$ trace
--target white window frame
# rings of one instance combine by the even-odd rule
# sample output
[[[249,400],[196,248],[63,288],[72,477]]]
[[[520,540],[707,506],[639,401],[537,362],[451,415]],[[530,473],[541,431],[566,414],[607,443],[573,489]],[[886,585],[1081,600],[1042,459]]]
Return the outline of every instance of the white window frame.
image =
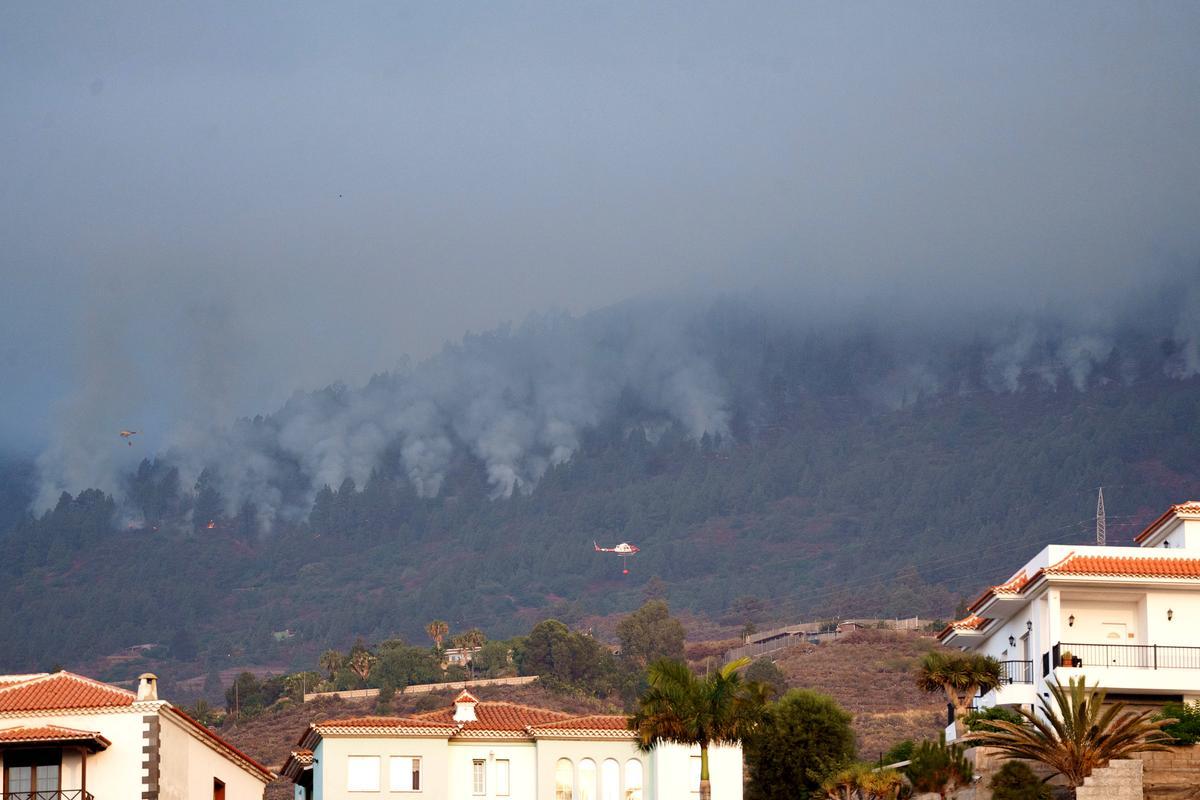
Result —
[[[381,792],[381,781],[380,776],[382,764],[381,755],[348,755],[347,760],[347,792]],[[353,764],[373,761],[374,768],[373,773],[373,787],[369,785],[359,785],[355,783],[356,773]],[[356,777],[369,776],[368,772],[359,772]]]
[[[418,793],[422,791],[421,768],[421,756],[389,756],[389,790],[393,792]],[[411,785],[414,772],[416,773],[418,786],[413,789]],[[407,768],[397,773],[395,768],[397,764],[404,764]],[[403,776],[407,776],[408,788],[404,788]],[[398,776],[402,778],[398,783],[397,779]]]
[[[498,796],[510,796],[511,792],[511,763],[509,759],[497,759],[495,762],[496,767],[495,784],[495,794]]]
[[[472,759],[472,796],[484,796],[487,792],[487,764],[485,759]]]

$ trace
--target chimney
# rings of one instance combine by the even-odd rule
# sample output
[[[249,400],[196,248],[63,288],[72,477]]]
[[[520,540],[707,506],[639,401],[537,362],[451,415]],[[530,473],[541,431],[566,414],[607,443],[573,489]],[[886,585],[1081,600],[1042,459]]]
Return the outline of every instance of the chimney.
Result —
[[[475,711],[475,707],[478,701],[474,696],[464,689],[455,699],[455,705],[454,722],[474,722],[478,720]]]
[[[151,701],[158,700],[157,683],[157,676],[151,673],[144,673],[139,676],[139,683],[136,697],[137,701]]]

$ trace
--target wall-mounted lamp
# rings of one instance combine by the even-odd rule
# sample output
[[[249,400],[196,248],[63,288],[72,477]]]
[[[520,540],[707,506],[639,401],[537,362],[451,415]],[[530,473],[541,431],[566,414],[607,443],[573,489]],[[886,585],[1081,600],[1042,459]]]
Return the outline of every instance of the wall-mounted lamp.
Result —
[[[1010,635],[1009,639],[1008,640],[1010,647],[1015,647],[1016,641],[1015,637]]]
[[[1068,623],[1069,627],[1073,627],[1073,626],[1075,622],[1075,617],[1073,614],[1068,617]]]
[[[1032,621],[1028,621],[1027,620],[1026,625],[1027,632],[1031,632],[1032,630]]]
[[[1167,613],[1167,617],[1168,621],[1172,621],[1173,619],[1173,610],[1168,608]]]

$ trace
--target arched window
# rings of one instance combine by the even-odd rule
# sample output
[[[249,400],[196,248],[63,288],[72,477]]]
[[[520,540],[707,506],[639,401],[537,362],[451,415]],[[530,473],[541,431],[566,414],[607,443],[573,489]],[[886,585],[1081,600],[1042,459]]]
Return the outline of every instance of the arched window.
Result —
[[[597,771],[596,764],[591,758],[585,758],[579,763],[578,790],[579,788],[578,800],[597,800]]]
[[[625,769],[625,800],[643,800],[643,769],[641,761],[636,759],[631,759],[626,762]]]
[[[601,766],[601,800],[621,800],[620,789],[620,766],[616,760],[611,758],[604,761]]]
[[[572,762],[568,759],[562,758],[556,763],[555,778],[555,800],[573,800],[574,772],[574,768]]]

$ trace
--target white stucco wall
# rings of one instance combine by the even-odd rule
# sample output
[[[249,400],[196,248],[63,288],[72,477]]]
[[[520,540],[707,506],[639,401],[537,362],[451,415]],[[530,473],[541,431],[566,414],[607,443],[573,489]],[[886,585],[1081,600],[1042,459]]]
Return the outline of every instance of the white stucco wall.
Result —
[[[262,800],[265,783],[193,735],[188,725],[167,714],[160,714],[160,765],[159,800],[207,800],[213,796],[215,778],[225,783],[225,800]]]
[[[654,790],[645,800],[696,800],[699,796],[691,782],[691,758],[700,756],[699,747],[690,748],[678,745],[664,745],[654,749],[650,755],[650,774]],[[741,800],[743,785],[742,756],[740,747],[711,747],[709,751],[709,766],[712,796],[721,800]]]
[[[314,800],[400,800],[404,798],[450,798],[450,755],[446,738],[412,737],[350,736],[326,735],[314,750]],[[352,756],[380,756],[380,788],[379,792],[348,791],[348,758]],[[421,757],[421,792],[392,792],[389,787],[389,760],[391,756]]]
[[[0,728],[31,726],[55,725],[86,731],[98,731],[113,744],[105,750],[87,757],[86,776],[87,790],[99,798],[121,797],[140,798],[142,791],[143,710],[83,714],[40,714],[24,716],[0,716]],[[76,761],[69,769],[64,767],[62,785],[63,789],[79,789],[81,774]]]
[[[505,797],[515,800],[533,800],[537,795],[537,749],[532,742],[486,741],[476,741],[467,740],[452,742],[449,747],[449,791],[445,796],[451,800],[490,800]],[[497,795],[496,763],[500,760],[509,760],[510,788],[508,795]],[[473,763],[475,759],[483,760],[485,768],[485,793],[480,795],[473,794]]]
[[[610,758],[617,761],[619,769],[619,798],[624,798],[626,763],[631,759],[640,760],[643,770],[643,800],[649,800],[649,755],[638,750],[634,741],[627,739],[593,739],[589,740],[539,739],[537,745],[537,800],[555,800],[555,773],[559,759],[566,758],[572,762],[575,780],[573,800],[580,800],[579,765],[586,758],[595,762],[598,777],[596,798],[605,798],[602,771],[603,763]]]

